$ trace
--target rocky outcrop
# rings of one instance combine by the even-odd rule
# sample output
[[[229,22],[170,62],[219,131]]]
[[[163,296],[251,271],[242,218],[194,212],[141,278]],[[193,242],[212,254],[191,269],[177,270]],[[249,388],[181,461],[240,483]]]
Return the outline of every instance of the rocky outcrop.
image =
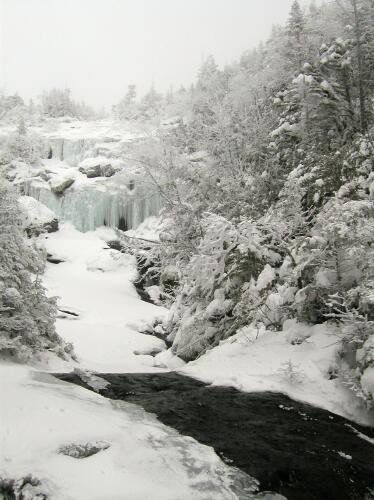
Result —
[[[49,182],[51,190],[56,194],[60,195],[75,182],[75,178],[71,176],[65,175],[61,175],[63,176],[56,176],[52,178]]]
[[[105,177],[110,177],[114,175],[118,171],[122,168],[121,167],[118,161],[109,159],[104,157],[97,157],[95,158],[89,158],[79,163],[79,171],[86,175],[88,178]]]
[[[21,213],[22,224],[28,236],[37,236],[43,233],[50,233],[58,231],[59,227],[58,219],[53,212],[44,205],[35,199],[29,196],[21,196],[19,199],[19,205]]]
[[[96,442],[81,443],[77,444],[75,443],[71,443],[62,446],[58,449],[58,453],[74,458],[79,459],[87,458],[109,448],[110,444],[106,442],[102,441],[94,441]]]

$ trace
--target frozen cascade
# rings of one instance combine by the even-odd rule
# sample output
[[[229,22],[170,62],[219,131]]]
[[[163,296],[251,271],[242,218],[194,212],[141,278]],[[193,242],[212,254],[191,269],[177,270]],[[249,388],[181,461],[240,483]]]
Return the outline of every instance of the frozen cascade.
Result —
[[[46,133],[46,140],[48,147],[41,174],[37,172],[32,176],[23,180],[24,194],[31,196],[45,205],[55,213],[58,218],[72,222],[79,231],[88,231],[104,225],[115,228],[130,229],[138,227],[148,216],[158,216],[163,202],[158,191],[144,176],[137,163],[131,160],[133,153],[132,149],[145,139],[142,135],[135,135],[114,123],[102,121],[82,123],[76,122],[60,124],[58,129]],[[94,164],[96,158],[101,161],[108,159],[108,164],[114,165],[115,175],[103,177],[88,176],[79,169],[81,161],[91,159]],[[55,193],[53,183],[66,176],[75,181],[68,189],[62,188],[63,194]]]
[[[79,162],[85,158],[85,153],[91,149],[97,143],[97,139],[82,138],[76,139],[67,139],[59,137],[55,137],[48,140],[50,151],[50,157],[67,163],[72,166],[76,166]]]
[[[45,183],[32,181],[25,184],[25,194],[33,197],[51,209],[60,219],[72,222],[77,229],[84,232],[93,230],[104,225],[125,230],[136,228],[148,217],[158,215],[162,205],[162,201],[158,192],[148,184],[139,184],[135,189],[130,191],[126,186],[122,185],[113,186],[96,184],[92,186],[83,186],[77,189],[69,189],[62,195],[57,195],[52,192]]]

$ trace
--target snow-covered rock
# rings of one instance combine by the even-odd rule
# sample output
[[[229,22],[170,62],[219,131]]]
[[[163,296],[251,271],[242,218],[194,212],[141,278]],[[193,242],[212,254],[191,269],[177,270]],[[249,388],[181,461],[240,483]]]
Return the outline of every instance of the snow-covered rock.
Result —
[[[34,235],[38,236],[40,234],[45,232],[50,233],[57,231],[59,227],[58,220],[54,213],[44,205],[35,199],[29,196],[21,196],[18,201],[21,212],[22,222],[24,228],[29,236]]]
[[[182,359],[177,356],[169,348],[169,350],[161,352],[155,356],[154,366],[162,368],[167,368],[173,370],[179,369],[185,366],[186,364]]]
[[[113,159],[109,159],[101,156],[93,158],[88,158],[79,163],[78,167],[80,172],[84,173],[88,178],[103,177],[110,177],[120,170],[121,170],[122,164],[119,160]]]
[[[75,178],[69,175],[64,174],[60,174],[53,177],[49,182],[52,191],[56,194],[61,194],[75,182]]]

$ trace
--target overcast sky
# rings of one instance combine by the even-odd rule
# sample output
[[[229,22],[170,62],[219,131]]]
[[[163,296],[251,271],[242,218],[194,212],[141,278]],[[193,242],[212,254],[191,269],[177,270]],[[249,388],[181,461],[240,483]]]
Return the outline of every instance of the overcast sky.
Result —
[[[20,95],[27,98],[39,96],[42,90],[54,87],[69,87],[75,99],[82,99],[96,107],[109,106],[118,101],[126,90],[128,84],[135,83],[141,94],[154,82],[156,88],[165,91],[171,84],[175,89],[181,84],[188,85],[192,82],[204,57],[212,53],[220,66],[239,58],[242,52],[268,37],[273,24],[283,23],[286,19],[293,0],[0,0],[0,88],[7,93],[18,91]]]

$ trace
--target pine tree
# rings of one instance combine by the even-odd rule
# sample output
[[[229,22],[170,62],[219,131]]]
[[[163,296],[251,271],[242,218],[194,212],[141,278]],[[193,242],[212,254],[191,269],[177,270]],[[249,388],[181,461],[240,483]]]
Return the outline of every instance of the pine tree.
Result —
[[[295,66],[295,71],[301,71],[305,55],[305,19],[302,11],[299,2],[295,0],[292,5],[288,21],[287,30],[289,41],[289,56],[291,61]]]
[[[141,101],[140,108],[144,117],[147,118],[151,118],[155,116],[160,111],[163,98],[162,94],[158,93],[153,83],[149,90],[143,97]]]
[[[355,56],[352,61],[356,86],[356,92],[358,103],[358,111],[360,127],[361,132],[365,133],[367,131],[370,115],[372,112],[372,106],[370,102],[370,95],[373,91],[374,87],[373,73],[374,69],[374,4],[372,0],[336,0],[341,9],[342,14],[347,25],[348,35],[351,39]]]
[[[137,113],[136,98],[137,94],[135,85],[132,84],[128,86],[128,89],[125,95],[117,105],[113,106],[113,111],[116,117],[121,120],[126,120],[135,119]]]
[[[22,116],[21,119],[19,121],[17,129],[17,133],[20,135],[25,135],[27,134],[27,130],[25,124],[24,118]]]

